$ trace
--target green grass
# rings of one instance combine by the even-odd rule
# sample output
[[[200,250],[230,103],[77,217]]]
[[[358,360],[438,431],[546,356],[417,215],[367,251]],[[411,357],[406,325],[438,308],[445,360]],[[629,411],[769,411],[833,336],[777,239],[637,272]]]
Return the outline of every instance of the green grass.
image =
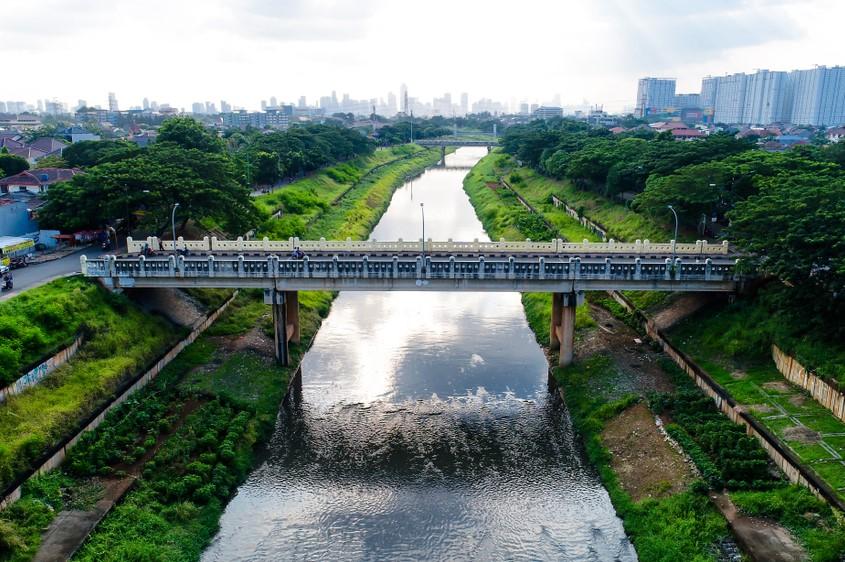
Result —
[[[180,332],[160,318],[147,315],[125,297],[109,293],[93,283],[79,279],[51,283],[46,286],[58,309],[65,308],[64,302],[78,302],[67,307],[88,306],[86,314],[77,314],[76,319],[83,317],[90,335],[75,357],[68,363],[59,368],[40,384],[6,400],[0,411],[0,484],[7,485],[14,478],[32,468],[32,463],[51,446],[65,438],[85,416],[107,401],[121,382],[141,371],[180,336]],[[31,302],[39,302],[42,288],[36,288],[16,298],[26,298]]]
[[[581,433],[589,460],[597,469],[641,561],[705,561],[716,560],[716,543],[729,536],[726,522],[705,495],[689,490],[661,499],[647,499],[636,503],[623,489],[610,464],[610,454],[602,444],[600,436],[605,424],[640,398],[630,395],[610,401],[599,389],[611,386],[617,374],[608,356],[593,355],[565,369],[554,369],[555,378],[561,386],[575,425]]]
[[[211,311],[215,310],[225,303],[232,295],[233,291],[229,289],[195,288],[183,288],[182,291],[205,307],[207,311]]]
[[[268,327],[272,335],[272,317],[269,306],[263,303],[263,289],[246,289],[240,291],[238,295],[222,315],[218,318],[216,322],[206,330],[205,334],[209,336],[227,336],[245,333],[260,321],[264,327]]]
[[[0,386],[5,386],[20,377],[22,369],[52,355],[60,349],[70,345],[79,331],[92,334],[104,328],[105,324],[113,319],[113,306],[122,301],[109,295],[94,283],[79,277],[71,277],[57,280],[40,287],[28,290],[0,304]]]
[[[836,458],[819,445],[805,443],[790,437],[787,431],[800,423],[821,434],[821,440],[826,443],[829,434],[845,434],[845,424],[807,395],[805,391],[787,382],[777,369],[770,355],[771,340],[780,335],[789,341],[783,334],[791,326],[779,324],[783,320],[765,308],[765,299],[742,299],[733,305],[721,305],[703,310],[682,322],[668,333],[671,340],[694,359],[742,405],[761,405],[771,410],[767,412],[751,410],[752,414],[785,443],[804,462],[835,489],[839,489],[839,495],[845,500],[845,466],[833,460]],[[842,353],[829,347],[823,348],[813,343],[806,343],[803,347],[806,357],[821,358],[825,348],[829,355],[819,360],[833,372],[838,373],[842,366],[830,364]]]
[[[664,224],[657,223],[648,217],[637,213],[618,203],[592,192],[578,190],[567,180],[557,180],[544,176],[529,168],[525,167],[517,169],[523,183],[519,187],[520,193],[530,201],[541,201],[551,206],[551,196],[555,195],[584,216],[606,228],[609,237],[619,241],[633,241],[637,239],[648,239],[656,242],[670,239],[673,233],[668,222]],[[500,164],[503,169],[512,169],[516,166],[511,157],[503,155]],[[667,216],[667,221],[672,217]]]
[[[389,205],[392,193],[405,182],[406,177],[416,175],[439,160],[439,150],[425,150],[412,157],[379,169],[354,185],[337,204],[331,206],[310,222],[304,232],[305,237],[314,239],[322,237],[338,239],[366,239]]]
[[[745,514],[774,520],[786,527],[805,545],[814,562],[835,562],[840,560],[845,550],[845,521],[841,513],[835,512],[824,502],[815,497],[804,487],[793,485],[771,491],[761,492],[753,491],[732,493],[731,498],[737,507]]]

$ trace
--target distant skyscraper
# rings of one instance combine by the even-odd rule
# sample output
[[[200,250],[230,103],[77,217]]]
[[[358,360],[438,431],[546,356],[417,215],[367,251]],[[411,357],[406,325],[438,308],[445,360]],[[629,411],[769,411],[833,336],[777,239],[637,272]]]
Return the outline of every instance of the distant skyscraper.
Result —
[[[718,123],[735,124],[743,122],[743,118],[745,107],[745,100],[747,75],[743,73],[738,73],[718,78],[718,84],[714,106],[713,121]]]
[[[469,111],[468,93],[464,92],[461,95],[460,110],[462,115],[467,115]]]
[[[307,100],[305,95],[299,97],[298,106],[298,107],[303,109],[307,107]]]
[[[639,80],[637,93],[636,112],[637,116],[643,117],[652,114],[664,113],[667,109],[671,108],[674,101],[676,83],[675,79],[646,77]]]
[[[276,107],[278,106],[277,102],[277,98],[274,96],[273,95],[270,99],[270,106],[272,107]]]
[[[221,113],[230,113],[232,110],[231,105],[224,100],[220,100],[220,109]]]
[[[266,110],[267,108],[267,101],[265,100],[261,100],[260,106],[261,106],[262,111]]]
[[[788,121],[790,116],[792,99],[787,72],[762,70],[746,77],[745,91],[742,117],[739,123],[751,125],[764,125],[772,123]]]
[[[118,101],[114,92],[109,92],[108,96],[108,100],[109,110],[113,112],[119,111]]]
[[[797,124],[834,126],[845,124],[845,67],[827,67],[821,66],[810,70],[799,70],[791,72],[789,77],[792,86],[793,98],[791,117],[791,122]]]
[[[410,113],[409,112],[408,93],[408,89],[405,83],[400,85],[399,94],[400,101],[401,107],[401,111],[406,114]]]
[[[394,116],[397,112],[397,97],[393,92],[389,92],[387,96],[387,100],[388,116]]]
[[[0,102],[0,113],[6,113],[7,109],[6,103],[1,101]]]
[[[701,95],[697,93],[691,93],[689,94],[676,94],[673,105],[676,109],[693,108],[701,108]]]
[[[205,106],[203,103],[199,102],[194,102],[192,105],[192,113],[197,114],[204,114],[205,112]]]
[[[150,103],[148,98],[146,97],[144,97],[142,103],[142,108],[145,110],[149,110],[150,108]]]

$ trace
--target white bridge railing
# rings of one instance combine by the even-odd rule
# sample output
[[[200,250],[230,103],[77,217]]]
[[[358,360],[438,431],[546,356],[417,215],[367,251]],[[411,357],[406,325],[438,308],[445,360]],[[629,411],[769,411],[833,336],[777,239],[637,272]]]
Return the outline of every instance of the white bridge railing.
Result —
[[[632,243],[624,243],[611,240],[607,242],[590,242],[585,240],[579,244],[558,239],[546,242],[518,241],[479,242],[476,238],[473,242],[435,241],[430,239],[425,242],[425,252],[430,253],[493,253],[548,254],[552,253],[567,254],[612,254],[693,256],[726,255],[730,252],[728,241],[715,244],[702,240],[691,243],[655,243],[648,240],[637,240]],[[286,241],[270,240],[266,238],[258,240],[248,240],[240,237],[235,240],[219,240],[215,237],[205,237],[201,240],[185,240],[179,236],[175,244],[177,250],[201,253],[207,252],[262,253],[289,253],[298,247],[305,252],[335,252],[384,253],[421,251],[423,241],[356,241],[348,238],[342,241],[330,240],[301,240],[293,237]],[[153,251],[174,251],[174,241],[150,237],[144,240],[127,239],[127,250],[129,254],[142,253],[146,247]]]

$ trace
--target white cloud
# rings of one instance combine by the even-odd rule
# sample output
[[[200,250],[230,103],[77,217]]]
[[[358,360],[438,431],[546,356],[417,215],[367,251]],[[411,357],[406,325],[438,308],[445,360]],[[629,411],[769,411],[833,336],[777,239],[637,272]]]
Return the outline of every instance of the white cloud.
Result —
[[[586,99],[615,109],[632,104],[637,77],[658,74],[678,77],[680,90],[695,91],[702,75],[767,68],[786,69],[823,64],[845,64],[837,27],[845,14],[845,6],[835,0],[777,1],[749,0],[608,0],[578,1],[428,0],[416,3],[381,0],[85,0],[44,0],[4,5],[0,35],[5,53],[38,75],[49,70],[49,80],[9,80],[7,75],[0,83],[0,100],[56,97],[71,102],[79,98],[105,105],[107,91],[116,91],[123,107],[139,104],[143,96],[189,108],[192,101],[223,100],[250,107],[271,96],[290,101],[306,94],[311,101],[334,90],[359,98],[382,97],[406,81],[412,95],[427,99],[447,91],[507,100],[546,101],[559,92],[569,103]]]

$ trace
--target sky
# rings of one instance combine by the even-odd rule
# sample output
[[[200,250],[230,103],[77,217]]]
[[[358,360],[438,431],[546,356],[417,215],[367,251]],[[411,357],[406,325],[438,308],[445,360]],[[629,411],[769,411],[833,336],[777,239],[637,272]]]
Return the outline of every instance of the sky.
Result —
[[[5,71],[0,79],[0,100],[28,101],[55,98],[75,106],[78,99],[106,107],[108,92],[115,92],[122,110],[140,104],[143,97],[190,109],[192,101],[226,102],[254,110],[264,98],[294,103],[303,94],[311,103],[334,90],[358,98],[382,97],[406,82],[410,95],[427,101],[446,92],[469,92],[470,101],[485,97],[507,102],[545,102],[559,93],[564,104],[593,103],[615,112],[634,105],[637,78],[647,76],[676,77],[679,92],[699,92],[701,77],[760,69],[783,70],[845,63],[841,24],[845,19],[845,3],[841,0],[486,0],[112,0],[43,0],[24,2],[5,1],[0,12],[0,39],[6,60],[17,60],[20,78]]]

